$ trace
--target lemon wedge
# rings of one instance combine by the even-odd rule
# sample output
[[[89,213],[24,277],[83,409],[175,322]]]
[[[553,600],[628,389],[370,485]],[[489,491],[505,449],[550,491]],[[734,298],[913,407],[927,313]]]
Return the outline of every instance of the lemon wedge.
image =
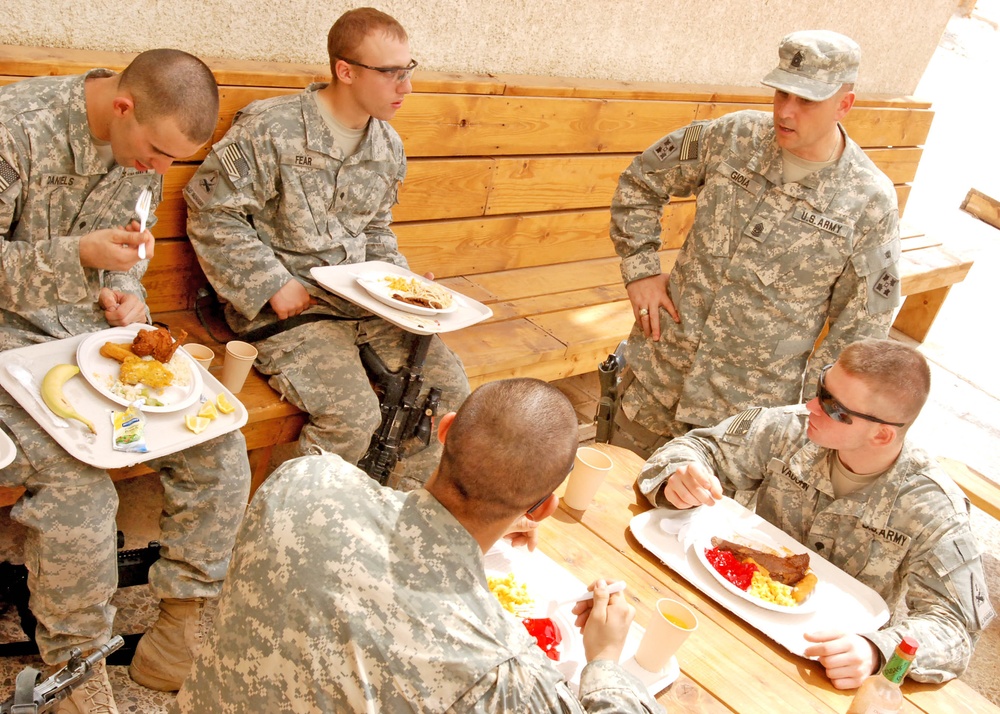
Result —
[[[196,416],[205,418],[212,421],[218,417],[218,411],[217,411],[214,403],[210,401],[206,401],[202,406]]]
[[[193,415],[186,415],[185,420],[185,426],[191,431],[196,434],[203,432],[209,425],[211,420],[205,417]]]
[[[217,397],[216,404],[219,412],[223,414],[228,414],[235,411],[235,407],[228,399],[224,393],[220,393]]]

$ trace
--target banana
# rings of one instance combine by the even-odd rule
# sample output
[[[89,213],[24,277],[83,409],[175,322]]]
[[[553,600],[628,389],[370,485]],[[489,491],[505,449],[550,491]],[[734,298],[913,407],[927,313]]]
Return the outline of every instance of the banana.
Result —
[[[96,434],[96,430],[92,422],[80,415],[64,395],[63,390],[65,383],[80,372],[79,366],[68,364],[61,364],[53,367],[48,371],[42,381],[41,388],[41,396],[47,406],[57,415],[64,418],[77,420],[84,424],[91,432]]]

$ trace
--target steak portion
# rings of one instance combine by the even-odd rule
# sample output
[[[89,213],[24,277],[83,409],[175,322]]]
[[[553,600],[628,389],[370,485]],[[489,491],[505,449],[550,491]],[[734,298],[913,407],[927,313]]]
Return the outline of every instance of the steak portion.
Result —
[[[780,556],[758,550],[716,537],[711,538],[712,546],[720,550],[732,552],[739,559],[751,558],[755,562],[768,571],[771,578],[776,581],[788,585],[793,585],[799,582],[805,575],[809,568],[809,557],[808,553]]]

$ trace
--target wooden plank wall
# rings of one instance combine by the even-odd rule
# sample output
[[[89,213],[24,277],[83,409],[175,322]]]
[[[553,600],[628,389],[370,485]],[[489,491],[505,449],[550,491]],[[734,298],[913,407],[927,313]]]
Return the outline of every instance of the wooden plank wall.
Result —
[[[664,135],[696,119],[710,119],[740,109],[770,110],[770,95],[766,90],[514,76],[483,76],[417,72],[413,92],[393,121],[409,156],[408,176],[393,215],[400,246],[414,270],[449,277],[613,256],[608,230],[608,208],[620,173],[636,155]],[[905,97],[862,97],[843,123],[850,134],[893,181],[903,210],[933,116],[928,104]],[[172,167],[165,177],[164,196],[154,233],[160,240],[146,280],[154,312],[191,308],[194,290],[204,282],[185,236],[185,208],[181,192],[208,148]],[[222,109],[214,140],[224,135],[237,111],[252,100],[289,93],[326,76],[326,66],[208,60],[220,83]],[[125,66],[131,55],[37,48],[4,47],[0,49],[0,84],[33,75],[78,73],[100,62],[113,70]],[[666,247],[680,247],[693,218],[693,201],[679,198],[669,206],[664,217]]]

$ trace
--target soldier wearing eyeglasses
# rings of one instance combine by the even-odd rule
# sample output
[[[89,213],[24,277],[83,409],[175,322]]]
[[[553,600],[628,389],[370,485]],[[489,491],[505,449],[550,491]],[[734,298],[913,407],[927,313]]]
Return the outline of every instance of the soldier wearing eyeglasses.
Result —
[[[380,419],[379,404],[359,357],[359,346],[368,342],[391,371],[407,360],[404,331],[320,287],[310,275],[310,268],[378,260],[407,267],[390,226],[398,187],[407,172],[402,140],[388,123],[412,90],[411,73],[418,63],[411,57],[406,31],[394,18],[368,7],[345,12],[333,25],[327,38],[332,81],[309,86],[305,92],[254,102],[238,114],[230,131],[217,143],[185,189],[190,238],[204,272],[224,303],[229,326],[258,347],[257,367],[284,398],[310,415],[297,444],[301,454],[316,446],[356,463],[364,454]],[[423,370],[426,383],[441,388],[441,413],[457,408],[470,391],[461,363],[439,338],[433,337]],[[429,447],[406,460],[405,487],[414,487],[427,479],[440,453],[433,436]]]
[[[878,632],[828,631],[802,633],[810,644],[804,655],[817,658],[837,688],[854,688],[891,656],[902,636],[913,636],[921,645],[909,675],[918,681],[941,682],[962,675],[981,632],[995,616],[986,587],[979,546],[971,531],[968,500],[932,457],[905,439],[929,394],[930,372],[924,357],[914,349],[892,341],[870,339],[850,344],[833,365],[821,370],[815,396],[807,404],[774,408],[751,408],[712,427],[696,429],[660,448],[647,463],[638,480],[640,489],[653,505],[682,509],[714,505],[724,494],[746,504],[756,497],[756,513],[883,596],[891,612],[904,600],[908,613]]]
[[[740,111],[709,121],[697,121],[666,136],[641,154],[622,174],[611,208],[611,234],[636,320],[625,355],[628,366],[615,441],[646,456],[667,439],[754,405],[776,406],[799,401],[804,377],[809,381],[849,343],[868,337],[886,337],[899,296],[899,245],[897,199],[892,183],[871,161],[840,124],[854,105],[861,49],[849,38],[827,30],[789,33],[779,45],[779,65],[761,81],[775,90],[772,112]],[[695,221],[670,273],[660,271],[661,217],[671,195],[696,197]],[[814,355],[812,349],[827,322],[830,331]]]

